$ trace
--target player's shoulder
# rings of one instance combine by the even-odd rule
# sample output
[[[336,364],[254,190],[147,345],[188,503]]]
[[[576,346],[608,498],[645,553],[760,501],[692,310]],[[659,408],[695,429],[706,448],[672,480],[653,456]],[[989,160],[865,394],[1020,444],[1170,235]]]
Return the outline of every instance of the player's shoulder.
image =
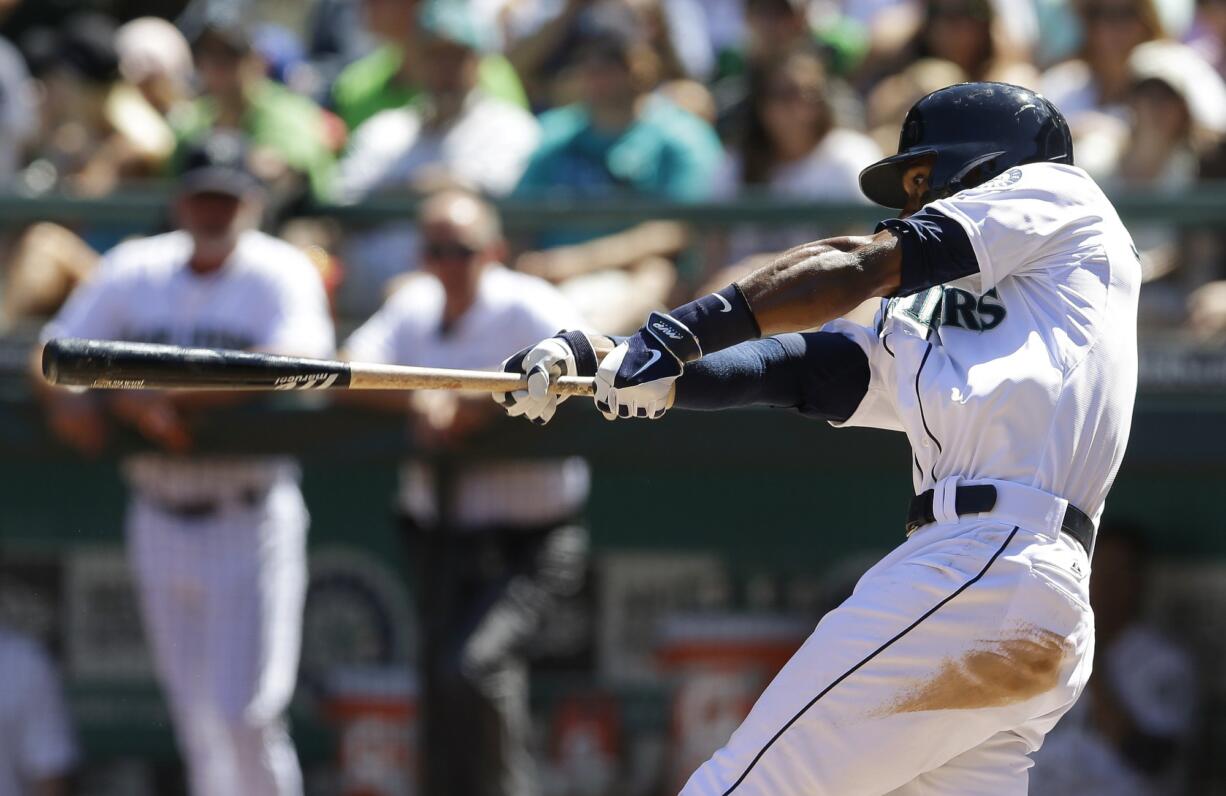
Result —
[[[577,313],[571,301],[553,284],[539,277],[513,270],[501,265],[491,267],[482,278],[481,299],[490,312],[500,313],[509,317],[537,319],[551,324],[574,325]]]
[[[162,234],[126,240],[107,251],[102,260],[101,274],[110,279],[139,279],[168,273],[181,267],[191,252],[191,242],[187,233],[176,231]]]
[[[443,287],[437,279],[427,273],[415,272],[401,277],[384,302],[381,312],[409,320],[419,320],[425,323],[433,323],[441,313],[445,299]]]
[[[1072,206],[1092,204],[1106,200],[1102,190],[1088,173],[1077,166],[1058,163],[1040,162],[1015,166],[978,186],[959,192],[952,199],[985,199],[995,201],[1021,200],[1030,201],[1050,201],[1059,205]]]
[[[319,273],[306,254],[292,244],[263,232],[253,230],[245,232],[240,237],[233,264],[235,275],[250,277],[280,285],[287,286],[298,284],[302,280],[319,280]]]
[[[503,265],[492,265],[483,277],[482,291],[489,297],[506,306],[520,306],[529,307],[536,306],[543,300],[551,302],[565,302],[564,296],[553,284],[539,277],[511,269]]]

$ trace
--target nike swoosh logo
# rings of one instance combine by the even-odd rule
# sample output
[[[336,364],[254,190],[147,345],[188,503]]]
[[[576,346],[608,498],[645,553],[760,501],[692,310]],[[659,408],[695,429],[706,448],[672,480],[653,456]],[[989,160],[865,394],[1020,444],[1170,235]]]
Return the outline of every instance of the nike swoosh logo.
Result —
[[[632,379],[636,377],[645,370],[655,363],[661,356],[661,352],[656,349],[651,349],[648,361],[627,378]]]
[[[723,296],[718,293],[712,293],[711,295],[719,301],[724,307],[719,311],[722,313],[729,313],[732,309],[730,302]]]

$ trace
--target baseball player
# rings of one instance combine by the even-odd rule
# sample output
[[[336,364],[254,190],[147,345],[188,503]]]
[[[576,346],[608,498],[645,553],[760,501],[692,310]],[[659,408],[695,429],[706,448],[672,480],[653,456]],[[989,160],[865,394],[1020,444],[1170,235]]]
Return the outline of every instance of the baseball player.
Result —
[[[529,374],[529,389],[512,393],[510,411],[543,420],[557,403],[543,393],[553,373],[594,373],[597,406],[606,417],[659,417],[672,405],[702,410],[765,403],[844,425],[902,430],[911,441],[914,490],[904,542],[865,574],[848,600],[825,616],[724,747],[694,773],[682,792],[687,795],[1025,794],[1031,753],[1080,694],[1090,673],[1094,630],[1086,592],[1095,530],[1128,438],[1137,377],[1136,312],[1140,275],[1135,248],[1111,204],[1085,172],[1074,166],[1069,129],[1056,107],[1032,91],[1001,83],[968,83],[944,88],[916,102],[904,121],[898,154],[869,166],[859,178],[867,197],[903,212],[869,236],[828,239],[794,248],[738,283],[665,314],[653,313],[638,334],[621,341],[597,340],[610,351],[601,359],[551,338],[527,353],[518,369]],[[874,326],[862,328],[839,317],[871,296],[883,299]]]
[[[422,778],[425,796],[530,796],[539,792],[529,751],[528,671],[525,647],[536,637],[560,600],[574,595],[581,586],[587,558],[588,533],[578,520],[589,492],[589,467],[581,457],[486,461],[447,461],[468,437],[500,416],[486,399],[458,399],[454,393],[415,393],[414,421],[417,446],[435,454],[417,458],[403,467],[399,503],[415,570],[423,681]],[[497,368],[506,345],[527,345],[560,329],[579,329],[582,321],[564,296],[542,279],[509,270],[500,263],[506,249],[494,209],[468,193],[453,190],[437,193],[424,203],[419,216],[423,273],[414,275],[343,345],[346,356],[366,362],[474,369]],[[587,338],[576,330],[566,336],[581,346]],[[408,408],[401,397],[397,410]]]
[[[300,768],[282,717],[296,682],[303,602],[307,583],[305,540],[308,522],[295,462],[285,457],[230,457],[191,455],[190,410],[218,398],[214,395],[114,394],[110,409],[161,449],[126,459],[123,471],[132,494],[125,529],[147,637],[167,699],[194,796],[296,794],[302,791]],[[93,276],[79,288],[44,332],[44,339],[66,336],[257,350],[304,356],[330,357],[334,348],[333,331],[319,275],[307,258],[290,245],[254,230],[264,205],[260,188],[245,167],[247,154],[241,138],[217,132],[188,152],[174,211],[180,230],[122,244],[106,255]]]

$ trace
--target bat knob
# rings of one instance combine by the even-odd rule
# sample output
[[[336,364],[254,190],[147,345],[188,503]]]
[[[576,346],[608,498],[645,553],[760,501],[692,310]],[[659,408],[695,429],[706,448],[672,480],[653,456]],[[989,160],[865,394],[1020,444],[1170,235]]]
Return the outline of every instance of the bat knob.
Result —
[[[59,384],[59,365],[64,354],[64,340],[54,339],[47,342],[43,348],[41,358],[41,369],[44,379],[50,384]]]

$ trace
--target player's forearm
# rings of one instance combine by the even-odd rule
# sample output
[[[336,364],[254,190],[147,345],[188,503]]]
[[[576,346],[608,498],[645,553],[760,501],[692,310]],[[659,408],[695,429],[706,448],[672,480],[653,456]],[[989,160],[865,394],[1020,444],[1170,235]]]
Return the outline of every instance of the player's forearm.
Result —
[[[858,345],[840,334],[817,332],[805,334],[791,334],[743,343],[708,356],[688,366],[677,382],[673,406],[698,410],[713,410],[757,406],[795,409],[808,416],[826,420],[843,421],[852,415],[867,391],[870,375],[867,358]]]
[[[899,286],[900,260],[894,237],[887,231],[871,237],[835,238],[804,245],[790,250],[737,283],[753,312],[762,335],[772,335],[815,328],[850,311],[868,298],[891,295]]]

